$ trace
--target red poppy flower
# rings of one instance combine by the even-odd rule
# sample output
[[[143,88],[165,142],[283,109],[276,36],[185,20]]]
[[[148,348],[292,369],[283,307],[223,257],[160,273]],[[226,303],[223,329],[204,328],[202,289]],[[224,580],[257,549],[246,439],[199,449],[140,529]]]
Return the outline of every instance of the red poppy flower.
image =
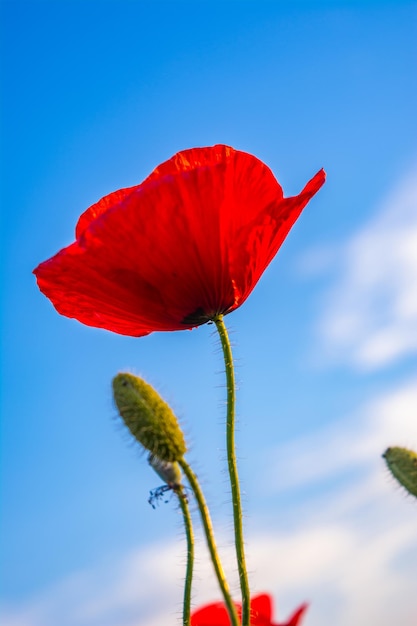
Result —
[[[304,207],[325,182],[324,170],[319,171],[297,197],[284,198],[281,187],[268,167],[252,155],[221,145],[191,149],[179,153],[156,168],[144,182],[137,186],[117,191],[103,198],[81,215],[76,228],[76,241],[39,265],[34,272],[40,289],[52,302],[58,312],[88,325],[131,336],[142,336],[154,331],[170,331],[191,328],[213,319],[216,315],[230,313],[244,302],[275,255]]]
[[[251,626],[301,626],[301,619],[307,608],[306,603],[297,609],[290,619],[286,623],[272,624],[272,601],[269,595],[263,594],[253,598],[251,602]],[[191,626],[230,626],[230,620],[226,608],[222,602],[211,604],[206,606],[193,612],[191,616]],[[237,605],[239,619],[241,616],[241,606]]]

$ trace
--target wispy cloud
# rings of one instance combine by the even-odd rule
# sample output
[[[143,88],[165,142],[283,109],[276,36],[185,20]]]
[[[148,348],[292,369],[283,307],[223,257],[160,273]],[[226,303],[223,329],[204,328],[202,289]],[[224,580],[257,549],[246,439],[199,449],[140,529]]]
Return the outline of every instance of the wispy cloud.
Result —
[[[337,250],[318,251],[310,257],[309,265],[315,261],[316,270],[321,270],[331,257],[333,269],[337,269],[333,284],[324,297],[321,317],[318,324],[318,332],[330,359],[346,362],[358,368],[367,370],[379,368],[417,351],[417,165],[392,191],[377,211],[373,219],[345,243],[338,246]]]
[[[184,546],[168,544],[161,542],[156,545],[134,549],[126,555],[115,555],[110,559],[104,559],[85,570],[75,572],[64,579],[44,590],[35,597],[22,602],[17,606],[2,606],[1,623],[5,626],[74,626],[136,626],[140,623],[151,626],[175,624],[175,618],[181,614],[175,612],[181,600],[180,584],[175,582],[182,580],[184,569]]]
[[[312,434],[273,449],[266,458],[266,465],[274,475],[282,477],[273,484],[277,490],[294,488],[298,486],[307,486],[331,478],[336,478],[346,471],[352,472],[355,467],[364,470],[378,470],[381,464],[380,457],[387,447],[394,445],[417,448],[417,387],[414,377],[398,386],[381,394],[353,413]]]
[[[267,484],[268,493],[273,497],[272,490],[296,494],[299,489],[309,489],[312,495],[295,505],[301,521],[293,520],[294,532],[288,532],[286,540],[263,536],[264,550],[257,544],[257,563],[263,560],[261,581],[266,572],[276,582],[276,593],[283,592],[293,598],[295,589],[313,598],[308,625],[319,626],[336,623],[340,626],[376,624],[386,626],[392,623],[411,626],[417,622],[417,604],[412,589],[417,573],[417,533],[415,523],[417,502],[404,494],[385,469],[381,454],[389,445],[405,445],[417,450],[417,390],[414,378],[379,395],[350,415],[314,434],[274,448],[265,457],[264,474],[275,475],[274,485]],[[285,564],[285,576],[279,566],[273,575],[267,547],[278,541],[276,553]]]

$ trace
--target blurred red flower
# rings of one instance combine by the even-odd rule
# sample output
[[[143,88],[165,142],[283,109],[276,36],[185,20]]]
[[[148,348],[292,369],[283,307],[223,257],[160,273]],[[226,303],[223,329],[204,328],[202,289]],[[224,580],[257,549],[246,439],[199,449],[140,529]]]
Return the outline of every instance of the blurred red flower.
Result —
[[[49,298],[59,313],[78,320],[84,324],[131,336],[142,336],[154,331],[169,331],[187,329],[207,322],[218,314],[230,313],[244,302],[275,255],[304,207],[325,182],[325,172],[320,170],[297,197],[284,198],[281,187],[268,167],[254,156],[223,145],[191,149],[180,152],[156,168],[144,182],[137,186],[116,191],[100,200],[81,215],[76,228],[76,241],[34,269],[40,290]]]
[[[301,619],[307,608],[306,603],[299,607],[288,621],[284,623],[272,623],[272,601],[269,595],[263,594],[253,598],[251,602],[251,626],[301,626]],[[191,626],[230,626],[230,622],[227,611],[222,602],[211,604],[206,606],[193,612],[191,616]],[[241,606],[237,604],[238,614],[241,618]]]

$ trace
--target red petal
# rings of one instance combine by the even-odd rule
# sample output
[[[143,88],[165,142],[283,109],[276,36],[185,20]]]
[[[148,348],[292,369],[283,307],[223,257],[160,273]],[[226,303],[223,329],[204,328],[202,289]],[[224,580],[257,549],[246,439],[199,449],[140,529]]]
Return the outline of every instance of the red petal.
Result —
[[[191,616],[191,626],[230,626],[230,620],[226,609],[222,602],[214,603],[206,606],[193,612]]]
[[[251,222],[241,229],[233,247],[230,260],[231,274],[235,280],[236,290],[239,294],[235,308],[243,303],[250,294],[267,267],[277,253],[292,227],[309,201],[317,192],[325,182],[325,173],[322,169],[310,180],[298,196],[271,202],[260,214],[254,216]],[[242,272],[243,267],[246,271]]]
[[[267,166],[253,156],[225,146],[186,150],[161,165],[139,186],[114,192],[91,207],[82,215],[77,226],[77,241],[35,270],[40,289],[50,299],[59,312],[89,325],[104,328],[123,334],[138,336],[157,330],[178,330],[195,326],[236,308],[245,300],[279,247],[301,210],[324,181],[324,174],[316,176],[299,196],[284,200],[280,186]]]
[[[75,234],[77,239],[80,237],[92,221],[104,214],[108,210],[117,206],[133,191],[139,187],[137,186],[118,190],[104,197],[96,203],[88,208],[80,217],[77,223]]]
[[[281,626],[301,626],[301,619],[308,607],[308,604],[304,604],[299,607],[291,617],[288,622],[287,622]]]
[[[272,626],[271,620],[272,616],[272,600],[270,596],[266,594],[262,594],[255,597],[251,600],[251,626]]]

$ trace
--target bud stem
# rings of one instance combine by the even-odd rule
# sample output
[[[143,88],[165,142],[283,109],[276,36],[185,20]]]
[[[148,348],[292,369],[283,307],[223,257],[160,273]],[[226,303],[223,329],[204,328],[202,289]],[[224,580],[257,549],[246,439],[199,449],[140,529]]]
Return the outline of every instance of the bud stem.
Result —
[[[193,571],[194,559],[194,537],[191,517],[187,499],[183,488],[180,484],[176,491],[183,516],[187,543],[187,562],[184,592],[183,607],[183,626],[190,626],[191,610],[191,592]]]
[[[220,315],[213,320],[216,325],[220,338],[224,357],[227,389],[227,419],[226,423],[227,453],[228,465],[231,489],[234,523],[235,543],[242,599],[242,626],[250,626],[250,595],[244,548],[241,500],[235,449],[235,384],[234,367],[231,346],[227,330],[223,320],[223,316]]]
[[[187,463],[184,458],[177,460],[182,469],[196,498],[210,554],[218,581],[231,622],[231,626],[239,626],[239,622],[235,606],[233,602],[223,568],[220,561],[214,537],[212,524],[208,508],[196,476]]]

